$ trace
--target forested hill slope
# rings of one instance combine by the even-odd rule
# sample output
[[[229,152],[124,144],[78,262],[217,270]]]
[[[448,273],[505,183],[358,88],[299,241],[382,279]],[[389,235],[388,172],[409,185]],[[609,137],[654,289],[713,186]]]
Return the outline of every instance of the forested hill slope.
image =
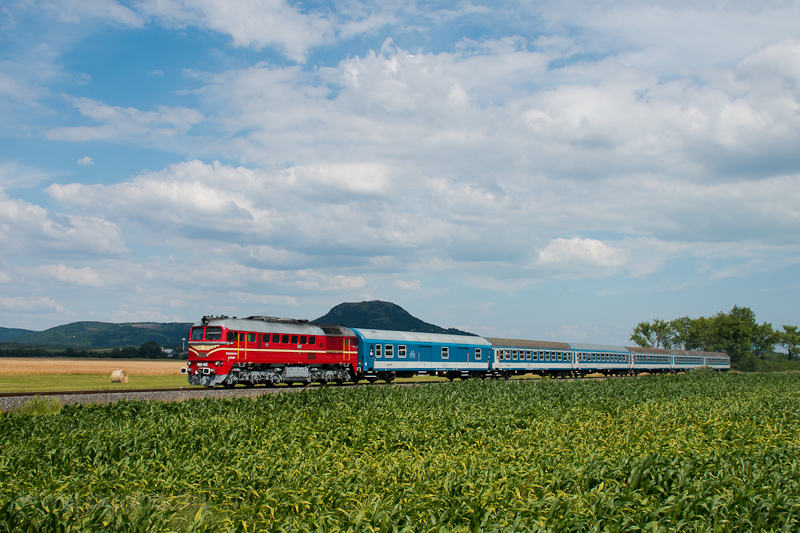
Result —
[[[120,324],[100,322],[76,322],[69,324],[55,327],[39,332],[33,332],[8,339],[4,342],[30,345],[45,346],[54,346],[68,348],[103,349],[122,348],[130,346],[138,347],[147,342],[154,341],[163,347],[181,348],[183,339],[187,337],[192,323],[124,323]]]
[[[405,331],[462,335],[472,335],[474,334],[451,328],[446,329],[423,321],[411,315],[401,307],[393,303],[382,301],[369,301],[356,303],[343,303],[333,308],[325,315],[313,321],[316,322],[341,325],[351,327],[369,329],[396,330]]]
[[[14,328],[8,328],[0,327],[0,342],[8,342],[17,337],[37,332],[31,330],[22,329]]]

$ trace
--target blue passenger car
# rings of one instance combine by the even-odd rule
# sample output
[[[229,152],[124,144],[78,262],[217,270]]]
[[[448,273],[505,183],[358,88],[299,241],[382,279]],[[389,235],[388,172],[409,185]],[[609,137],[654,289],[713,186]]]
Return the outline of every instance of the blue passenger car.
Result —
[[[509,377],[515,375],[530,373],[541,375],[570,375],[573,371],[574,352],[568,343],[544,341],[498,338],[486,338],[492,343],[492,355],[491,368],[495,376]]]
[[[358,338],[358,348],[359,368],[366,380],[373,382],[379,379],[389,382],[396,377],[411,377],[415,375],[437,375],[452,378],[484,377],[489,369],[491,344],[483,337],[352,328]]]
[[[602,373],[607,375],[616,374],[616,375],[629,373],[631,369],[632,358],[628,348],[622,346],[578,343],[571,343],[572,348],[576,351],[576,373],[583,375],[594,373]]]

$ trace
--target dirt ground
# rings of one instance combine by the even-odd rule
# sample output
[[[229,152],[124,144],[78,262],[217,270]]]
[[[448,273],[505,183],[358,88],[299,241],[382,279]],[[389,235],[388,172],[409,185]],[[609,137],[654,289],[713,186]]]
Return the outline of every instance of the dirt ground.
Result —
[[[109,374],[116,370],[125,370],[128,375],[151,376],[180,374],[181,367],[185,366],[186,362],[181,360],[147,360],[113,359],[41,358],[0,358],[0,375],[33,375],[56,374]]]

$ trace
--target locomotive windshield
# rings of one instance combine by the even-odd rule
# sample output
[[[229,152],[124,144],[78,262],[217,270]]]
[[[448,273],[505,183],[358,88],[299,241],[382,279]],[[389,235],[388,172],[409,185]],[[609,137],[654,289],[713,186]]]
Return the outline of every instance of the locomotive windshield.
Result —
[[[205,340],[222,340],[222,327],[206,327],[205,330]],[[204,336],[204,328],[200,327],[196,327],[191,329],[190,336],[190,340],[203,340]]]

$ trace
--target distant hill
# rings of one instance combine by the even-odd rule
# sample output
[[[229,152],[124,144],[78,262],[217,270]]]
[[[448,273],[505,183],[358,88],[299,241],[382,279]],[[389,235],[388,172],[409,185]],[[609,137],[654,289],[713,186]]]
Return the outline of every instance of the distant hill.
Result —
[[[371,301],[356,303],[343,303],[333,308],[325,315],[313,321],[358,328],[392,330],[463,335],[474,335],[470,333],[451,328],[447,329],[425,322],[411,315],[401,307],[393,303],[382,301]]]
[[[6,328],[0,327],[0,342],[7,342],[11,339],[32,333],[36,332],[32,330],[19,329],[13,328]]]
[[[60,326],[39,332],[30,332],[5,340],[9,343],[44,346],[54,346],[67,348],[102,349],[124,348],[129,346],[138,347],[149,341],[156,341],[161,347],[181,348],[183,338],[187,338],[192,323],[124,323],[120,324],[99,322],[78,322]]]
[[[114,348],[139,347],[146,342],[155,341],[162,347],[178,349],[182,348],[182,339],[187,338],[192,323],[130,323],[76,322],[38,332],[20,329],[0,328],[0,341],[8,345],[24,345],[28,347],[49,347],[81,349],[87,350],[94,349],[110,350]],[[313,321],[332,324],[343,324],[350,327],[464,335],[474,335],[454,328],[447,329],[428,323],[416,318],[396,304],[382,301],[372,301],[356,303],[343,303],[335,307],[325,315]]]

